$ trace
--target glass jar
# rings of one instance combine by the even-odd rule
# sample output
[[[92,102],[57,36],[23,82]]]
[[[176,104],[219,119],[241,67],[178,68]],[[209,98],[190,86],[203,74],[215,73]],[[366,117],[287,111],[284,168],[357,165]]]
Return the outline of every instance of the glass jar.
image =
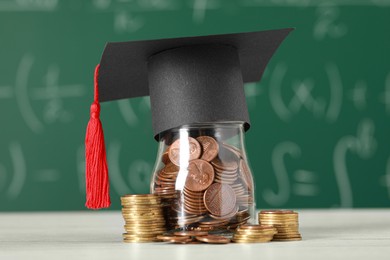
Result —
[[[159,135],[159,148],[154,170],[154,175],[151,182],[151,193],[159,195],[162,199],[164,207],[164,214],[168,231],[187,230],[199,230],[212,232],[221,232],[233,230],[238,226],[247,223],[254,223],[255,215],[254,184],[251,171],[247,160],[244,143],[244,127],[242,123],[234,122],[225,123],[195,124],[169,130]]]

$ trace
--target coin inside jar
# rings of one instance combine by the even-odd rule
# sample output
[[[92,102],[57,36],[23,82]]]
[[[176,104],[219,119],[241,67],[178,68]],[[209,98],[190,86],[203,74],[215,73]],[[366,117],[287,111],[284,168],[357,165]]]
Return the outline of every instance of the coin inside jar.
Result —
[[[195,159],[197,160],[190,161],[188,168],[188,174],[186,180],[185,186],[188,190],[193,191],[202,191],[208,188],[212,183],[214,179],[214,169],[211,164],[204,160],[199,159]]]
[[[202,150],[202,152],[201,159],[205,160],[209,162],[213,160],[218,154],[219,150],[219,146],[217,142],[216,142],[214,138],[207,136],[200,136],[195,139],[201,144]]]
[[[205,206],[209,212],[213,215],[220,216],[228,215],[234,210],[236,209],[236,195],[234,191],[230,185],[218,183],[214,183],[207,189],[204,195],[204,202]]]
[[[182,144],[183,140],[181,139],[176,140],[169,148],[168,152],[168,156],[171,162],[178,166],[180,165],[180,156],[187,155],[190,161],[196,159],[200,157],[202,151],[199,142],[195,139],[191,137],[188,137],[188,143],[186,144]],[[180,150],[184,148],[186,150]]]

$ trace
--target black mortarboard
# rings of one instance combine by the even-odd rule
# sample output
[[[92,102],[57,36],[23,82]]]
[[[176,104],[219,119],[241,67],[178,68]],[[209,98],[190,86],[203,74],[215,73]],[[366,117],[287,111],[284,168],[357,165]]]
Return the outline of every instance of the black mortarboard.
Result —
[[[99,101],[109,101],[119,99],[146,96],[150,95],[151,103],[153,129],[156,139],[161,132],[186,124],[226,121],[240,121],[245,123],[245,129],[249,129],[249,119],[243,86],[243,83],[259,81],[268,62],[282,41],[292,29],[285,29],[254,32],[180,38],[125,42],[107,43],[100,64],[99,79]]]
[[[106,46],[100,63],[95,70],[95,93],[94,102],[91,107],[91,116],[88,124],[86,138],[86,159],[87,207],[96,209],[110,206],[107,164],[103,133],[99,118],[100,108],[99,101],[106,101],[150,95],[151,103],[153,129],[156,139],[167,130],[181,126],[202,123],[231,122],[243,122],[246,131],[249,127],[249,117],[242,83],[259,81],[268,62],[277,48],[292,29],[285,29],[254,32],[181,38],[109,43]]]

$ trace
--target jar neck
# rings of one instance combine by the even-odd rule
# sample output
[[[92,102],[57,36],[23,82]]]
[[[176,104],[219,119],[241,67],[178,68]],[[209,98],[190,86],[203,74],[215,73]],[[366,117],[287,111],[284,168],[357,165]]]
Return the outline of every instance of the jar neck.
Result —
[[[199,136],[212,136],[219,141],[227,141],[230,139],[239,139],[240,142],[242,142],[244,137],[244,122],[219,122],[215,123],[196,123],[188,125],[184,125],[179,127],[170,129],[164,132],[159,134],[159,140],[164,143],[168,145],[174,140],[180,138],[186,138],[190,136],[195,138]]]

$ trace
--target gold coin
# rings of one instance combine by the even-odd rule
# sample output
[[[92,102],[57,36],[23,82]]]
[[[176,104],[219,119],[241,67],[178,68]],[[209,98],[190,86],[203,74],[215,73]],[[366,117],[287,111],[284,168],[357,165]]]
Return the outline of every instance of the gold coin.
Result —
[[[127,234],[133,235],[136,236],[148,236],[146,235],[154,236],[152,235],[156,236],[162,234],[166,232],[166,230],[162,230],[148,231],[136,231],[126,230]]]
[[[164,220],[163,215],[143,215],[139,216],[129,215],[122,215],[124,219],[135,220],[144,220],[149,222],[153,222],[153,220],[159,221],[160,220]]]
[[[145,239],[152,238],[156,238],[157,235],[153,234],[135,235],[137,234],[127,233],[123,233],[123,238],[130,238],[128,239],[135,238],[147,238]]]
[[[165,225],[152,225],[154,226],[139,224],[128,224],[124,225],[124,228],[127,229],[137,229],[135,228],[144,229],[150,229],[161,228],[165,228]]]
[[[274,239],[271,241],[280,241],[278,242],[287,241],[285,242],[290,241],[300,241],[303,239],[301,238],[289,238],[287,239]]]
[[[237,239],[233,238],[232,241],[236,243],[264,243],[269,242],[272,240],[270,239],[255,239],[251,240],[247,239]]]
[[[151,239],[136,238],[126,239],[127,238],[123,239],[123,242],[128,243],[146,243],[159,242],[161,241],[155,238]]]
[[[126,224],[133,225],[145,225],[143,226],[150,225],[164,225],[166,224],[165,220],[161,219],[138,219],[124,218]]]
[[[136,199],[151,198],[159,198],[153,194],[127,194],[123,196],[120,197],[123,198],[130,199],[134,198]]]

